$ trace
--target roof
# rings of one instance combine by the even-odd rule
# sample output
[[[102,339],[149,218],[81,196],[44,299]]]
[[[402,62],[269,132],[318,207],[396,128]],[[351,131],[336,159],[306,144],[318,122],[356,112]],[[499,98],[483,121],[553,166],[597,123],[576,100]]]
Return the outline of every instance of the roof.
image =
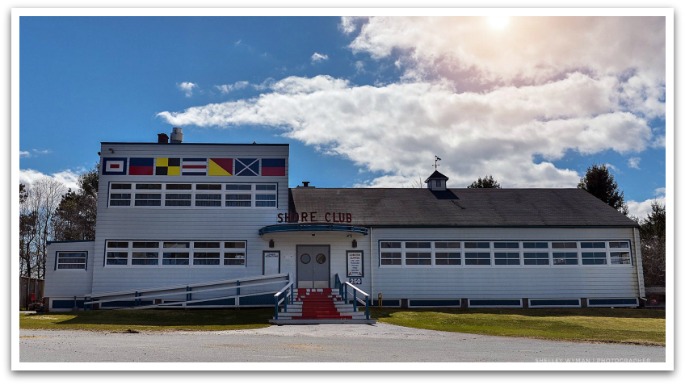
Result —
[[[349,224],[357,226],[447,227],[637,227],[635,222],[582,189],[575,188],[563,189],[448,189],[451,198],[437,197],[430,189],[404,188],[292,188],[290,196],[289,212],[318,212],[319,217],[325,213],[351,213],[352,220]]]
[[[426,183],[430,180],[435,179],[448,180],[449,178],[436,170],[426,179]]]

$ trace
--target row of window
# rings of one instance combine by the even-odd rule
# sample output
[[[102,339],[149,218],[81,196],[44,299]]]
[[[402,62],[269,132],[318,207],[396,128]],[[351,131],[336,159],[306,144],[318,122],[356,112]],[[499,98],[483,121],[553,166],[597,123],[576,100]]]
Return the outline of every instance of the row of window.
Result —
[[[246,241],[139,241],[111,240],[106,242],[105,262],[106,266],[245,266],[246,260]]]
[[[109,207],[199,207],[277,207],[277,184],[259,183],[233,183],[229,184],[215,183],[111,183],[109,191]]]
[[[542,265],[553,266],[584,265],[631,265],[630,243],[626,241],[592,241],[530,242],[452,241],[380,241],[380,265],[385,266],[500,266]]]

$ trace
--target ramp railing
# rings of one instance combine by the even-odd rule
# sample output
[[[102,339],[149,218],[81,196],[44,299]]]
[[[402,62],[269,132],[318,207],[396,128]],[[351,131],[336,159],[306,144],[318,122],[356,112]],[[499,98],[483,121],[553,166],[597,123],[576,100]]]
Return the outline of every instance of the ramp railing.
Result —
[[[167,287],[142,289],[104,293],[94,293],[86,296],[84,305],[87,310],[94,308],[123,309],[139,309],[173,307],[234,307],[239,306],[240,298],[271,295],[284,283],[290,282],[288,274],[276,274],[278,275],[261,276],[219,281],[203,282]],[[235,299],[234,305],[218,304],[217,301],[225,301]],[[211,304],[201,304],[210,302],[215,302]]]

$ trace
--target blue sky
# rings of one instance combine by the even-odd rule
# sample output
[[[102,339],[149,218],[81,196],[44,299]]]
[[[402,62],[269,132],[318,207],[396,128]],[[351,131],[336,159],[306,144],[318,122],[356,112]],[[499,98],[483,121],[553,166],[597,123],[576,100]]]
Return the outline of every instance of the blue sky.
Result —
[[[439,170],[451,178],[447,186],[460,189],[481,176],[492,175],[505,187],[574,187],[592,163],[608,163],[634,215],[643,215],[653,199],[664,200],[666,183],[666,62],[665,19],[661,17],[537,17],[513,16],[503,19],[455,14],[451,17],[243,17],[21,17],[19,30],[20,180],[27,183],[46,175],[73,184],[74,177],[95,165],[100,141],[151,142],[174,126],[183,127],[185,142],[253,143],[290,143],[290,182],[293,187],[305,179],[318,187],[413,187],[433,171],[434,154],[441,158]]]

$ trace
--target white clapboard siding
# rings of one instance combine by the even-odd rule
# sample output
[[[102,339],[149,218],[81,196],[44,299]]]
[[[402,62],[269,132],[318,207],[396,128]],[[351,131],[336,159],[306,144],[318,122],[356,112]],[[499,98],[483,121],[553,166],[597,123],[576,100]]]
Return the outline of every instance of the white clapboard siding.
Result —
[[[94,257],[94,242],[56,242],[48,245],[46,261],[44,296],[49,298],[60,297],[65,297],[82,296],[86,293],[89,293],[92,285]],[[75,269],[63,269],[57,270],[56,265],[57,252],[87,252],[88,257],[85,270]]]
[[[97,230],[94,261],[95,267],[92,292],[103,292],[220,280],[254,276],[262,274],[262,251],[268,249],[268,240],[261,239],[258,235],[259,228],[276,223],[278,213],[288,209],[288,145],[220,145],[184,143],[180,144],[154,144],[146,145],[122,143],[103,143],[101,153],[103,157],[227,158],[286,158],[286,175],[281,177],[207,176],[173,176],[101,175],[99,183]],[[108,207],[109,187],[112,183],[276,183],[278,187],[277,208],[225,208],[185,207],[179,208],[157,207],[152,208],[130,207]],[[208,240],[225,241],[247,241],[246,266],[105,266],[105,249],[107,240],[194,241]]]
[[[374,229],[371,247],[374,258],[373,273],[373,296],[382,293],[384,299],[411,298],[415,299],[492,298],[571,298],[602,297],[639,297],[639,281],[635,265],[560,266],[468,266],[430,267],[408,266],[404,267],[390,266],[380,266],[378,259],[378,242],[382,240],[436,240],[447,239],[463,241],[480,240],[494,241],[503,240],[521,241],[526,240],[548,241],[623,240],[631,241],[635,261],[635,247],[632,229],[622,228],[617,229],[599,228],[588,229],[550,228],[522,228],[420,229]]]

